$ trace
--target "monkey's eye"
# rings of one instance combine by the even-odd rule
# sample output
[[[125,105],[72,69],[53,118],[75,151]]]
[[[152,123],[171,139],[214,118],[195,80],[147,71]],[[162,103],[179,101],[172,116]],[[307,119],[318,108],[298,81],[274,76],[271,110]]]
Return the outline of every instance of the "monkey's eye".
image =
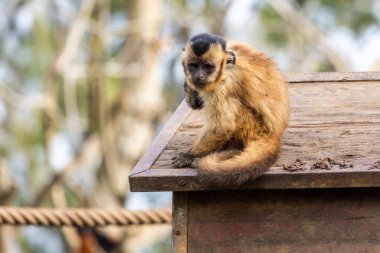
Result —
[[[189,63],[188,66],[189,69],[197,69],[198,68],[198,64],[194,63]]]
[[[215,67],[213,65],[209,64],[205,64],[204,63],[203,68],[207,70],[211,70]]]

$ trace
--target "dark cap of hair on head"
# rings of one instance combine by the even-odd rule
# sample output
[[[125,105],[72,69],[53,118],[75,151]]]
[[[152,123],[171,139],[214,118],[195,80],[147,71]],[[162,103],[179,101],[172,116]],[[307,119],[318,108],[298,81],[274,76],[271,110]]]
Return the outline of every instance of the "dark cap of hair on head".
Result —
[[[213,34],[206,33],[202,33],[194,36],[190,39],[190,45],[194,53],[198,56],[200,56],[207,52],[211,45],[212,44],[219,44],[221,45],[223,50],[225,51],[226,49],[226,44],[225,40],[221,37]]]

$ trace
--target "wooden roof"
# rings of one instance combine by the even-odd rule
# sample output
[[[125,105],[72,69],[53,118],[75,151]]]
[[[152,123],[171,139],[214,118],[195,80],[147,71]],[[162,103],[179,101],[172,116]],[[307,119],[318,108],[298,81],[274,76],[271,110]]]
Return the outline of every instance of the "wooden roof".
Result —
[[[336,188],[347,187],[380,187],[380,72],[357,72],[353,73],[322,73],[288,74],[291,109],[291,121],[283,139],[281,155],[276,164],[261,178],[243,185],[238,189],[258,189]],[[202,111],[192,111],[183,101],[151,146],[135,167],[130,176],[130,185],[131,191],[177,191],[212,190],[198,183],[196,170],[190,168],[178,169],[173,168],[170,159],[178,153],[187,151],[203,123]],[[291,167],[298,158],[303,165]],[[332,159],[326,167],[326,159]]]

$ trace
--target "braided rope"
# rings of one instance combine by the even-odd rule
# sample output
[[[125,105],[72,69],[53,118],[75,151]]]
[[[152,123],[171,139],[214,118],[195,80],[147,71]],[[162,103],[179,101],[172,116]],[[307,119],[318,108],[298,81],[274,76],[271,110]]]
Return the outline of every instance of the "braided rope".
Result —
[[[91,227],[111,225],[121,226],[151,224],[167,224],[171,222],[171,211],[168,209],[153,209],[145,211],[128,211],[123,209],[110,211],[99,209],[64,209],[42,208],[0,207],[0,225],[27,225],[50,226],[64,226],[87,227]]]

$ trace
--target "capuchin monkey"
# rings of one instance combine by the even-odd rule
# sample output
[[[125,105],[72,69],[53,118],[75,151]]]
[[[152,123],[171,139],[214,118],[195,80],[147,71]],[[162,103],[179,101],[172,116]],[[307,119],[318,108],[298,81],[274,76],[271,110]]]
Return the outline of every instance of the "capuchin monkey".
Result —
[[[185,78],[186,102],[194,109],[202,109],[206,117],[206,122],[190,150],[185,153],[180,153],[172,159],[173,166],[178,168],[187,167],[198,168],[200,183],[217,186],[238,186],[262,175],[273,165],[279,155],[282,135],[288,124],[289,116],[289,106],[287,90],[287,84],[274,63],[268,56],[244,44],[225,40],[221,37],[211,34],[205,33],[194,36],[190,39],[183,50],[181,57]]]

